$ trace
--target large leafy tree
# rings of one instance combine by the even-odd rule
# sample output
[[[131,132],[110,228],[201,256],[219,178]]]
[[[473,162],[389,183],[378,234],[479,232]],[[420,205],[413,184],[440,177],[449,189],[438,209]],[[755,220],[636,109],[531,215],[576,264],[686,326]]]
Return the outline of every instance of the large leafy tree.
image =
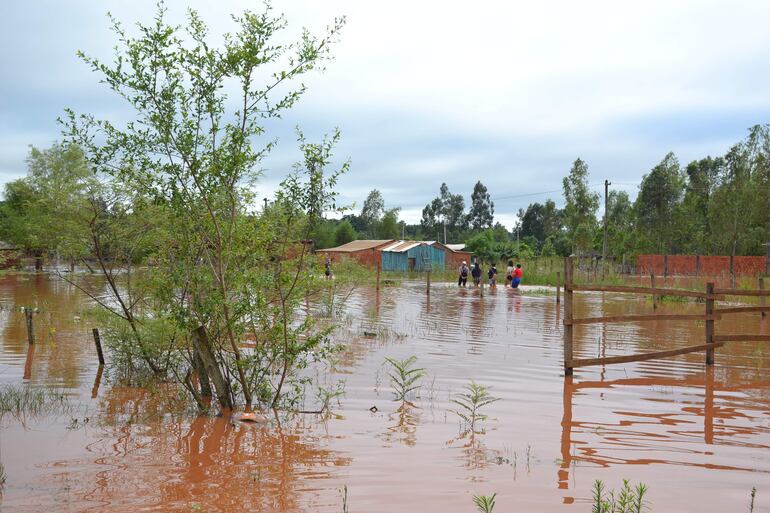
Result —
[[[422,216],[422,226],[425,232],[429,234],[436,233],[436,234],[445,233],[447,238],[446,242],[460,238],[461,233],[465,230],[467,219],[464,213],[465,204],[462,195],[451,193],[446,183],[441,184],[439,197],[435,198],[423,209]]]
[[[28,172],[27,177],[5,184],[5,200],[0,208],[0,216],[4,219],[0,228],[0,239],[8,241],[39,257],[51,252],[70,260],[78,259],[87,253],[89,242],[84,228],[90,201],[99,194],[97,181],[92,173],[81,148],[76,145],[57,143],[47,149],[31,147],[27,160]]]
[[[588,181],[588,165],[578,157],[574,162],[569,174],[563,180],[563,193],[565,201],[564,218],[566,226],[574,248],[580,250],[585,250],[590,247],[592,235],[597,223],[596,218],[596,213],[599,203],[599,194],[591,191]]]
[[[770,128],[767,124],[752,127],[746,140],[732,147],[724,157],[725,164],[717,178],[717,186],[713,193],[709,206],[709,222],[712,229],[711,236],[714,251],[723,254],[761,254],[762,244],[770,240]]]
[[[664,158],[651,172],[643,177],[635,206],[637,214],[637,229],[647,247],[659,253],[670,252],[675,248],[676,218],[684,186],[684,178],[677,159],[673,153],[669,153]]]
[[[400,209],[398,208],[393,208],[386,211],[383,216],[377,227],[377,237],[381,239],[400,239],[401,233],[398,217]]]
[[[102,303],[116,318],[115,338],[138,348],[142,358],[153,371],[173,376],[202,404],[203,380],[199,389],[184,370],[194,367],[199,375],[212,379],[220,406],[229,407],[240,399],[247,403],[283,404],[303,387],[297,371],[308,362],[310,354],[323,355],[328,341],[310,318],[297,318],[298,304],[312,283],[306,242],[322,212],[335,209],[333,189],[337,176],[348,164],[329,174],[337,134],[316,144],[298,137],[303,160],[283,182],[272,204],[258,216],[253,187],[259,176],[260,162],[276,143],[264,139],[267,119],[278,117],[300,99],[306,89],[298,79],[323,64],[344,20],[336,20],[321,38],[304,32],[296,44],[278,42],[286,23],[283,17],[272,15],[268,6],[263,13],[246,12],[234,18],[238,31],[225,37],[221,47],[210,43],[205,23],[190,9],[184,28],[168,24],[161,4],[152,24],[140,24],[135,37],[114,20],[113,27],[120,41],[112,64],[80,54],[107,86],[125,100],[134,112],[133,121],[122,125],[67,111],[64,134],[84,149],[90,165],[114,193],[108,208],[144,222],[120,236],[122,224],[90,224],[92,239],[97,242],[110,238],[129,246],[151,238],[150,253],[155,265],[134,276],[125,258],[125,270],[118,273],[101,243],[94,249],[113,296]],[[246,349],[241,342],[248,336],[255,342]]]
[[[477,181],[471,195],[471,205],[467,220],[468,225],[475,230],[492,227],[494,219],[494,204],[488,191],[486,186],[483,185],[481,181]]]
[[[374,237],[376,234],[377,226],[385,213],[385,205],[384,200],[380,191],[374,188],[368,195],[363,204],[360,216],[364,229],[370,236]]]

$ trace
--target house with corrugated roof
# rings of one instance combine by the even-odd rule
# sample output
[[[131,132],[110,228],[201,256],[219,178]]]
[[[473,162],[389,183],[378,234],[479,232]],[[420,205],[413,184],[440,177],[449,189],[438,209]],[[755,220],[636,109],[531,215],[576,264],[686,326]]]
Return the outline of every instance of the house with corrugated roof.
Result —
[[[437,246],[435,241],[408,241],[398,240],[389,245],[380,248],[382,267],[382,271],[412,271],[443,270],[445,267],[445,251],[441,248]]]
[[[338,262],[346,258],[353,259],[364,265],[375,268],[380,260],[380,249],[391,244],[396,241],[390,239],[388,240],[356,240],[334,248],[328,248],[316,251],[319,253],[327,255],[332,262]]]

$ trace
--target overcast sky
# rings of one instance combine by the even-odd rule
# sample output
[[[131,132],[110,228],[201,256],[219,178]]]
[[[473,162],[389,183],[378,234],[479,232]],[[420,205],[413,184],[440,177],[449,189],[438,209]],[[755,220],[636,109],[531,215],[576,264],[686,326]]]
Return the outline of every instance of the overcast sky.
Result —
[[[326,70],[305,80],[310,89],[299,106],[271,128],[281,143],[264,164],[266,169],[260,192],[268,195],[299,157],[292,128],[298,124],[312,140],[339,126],[343,136],[335,154],[352,160],[351,171],[338,183],[342,202],[359,208],[370,189],[379,188],[388,207],[402,206],[402,219],[418,223],[421,210],[438,192],[441,181],[468,198],[477,179],[488,186],[495,202],[496,218],[511,228],[517,209],[551,197],[561,204],[561,180],[577,156],[587,161],[597,192],[605,178],[634,197],[640,177],[672,150],[682,163],[711,154],[719,154],[745,136],[747,127],[770,121],[770,2],[764,1],[512,1],[496,2],[308,0],[275,1],[273,10],[287,14],[289,38],[305,26],[318,33],[336,16],[347,15],[347,24]],[[149,21],[154,13],[154,1],[1,0],[0,11],[0,184],[24,175],[28,145],[46,147],[60,137],[56,119],[65,107],[113,119],[128,119],[130,113],[75,56],[76,50],[108,58],[116,41],[104,14],[109,10],[128,27],[135,21]],[[198,9],[216,35],[234,28],[228,15],[247,9],[262,10],[260,2],[168,2],[170,19],[181,22],[187,6]]]

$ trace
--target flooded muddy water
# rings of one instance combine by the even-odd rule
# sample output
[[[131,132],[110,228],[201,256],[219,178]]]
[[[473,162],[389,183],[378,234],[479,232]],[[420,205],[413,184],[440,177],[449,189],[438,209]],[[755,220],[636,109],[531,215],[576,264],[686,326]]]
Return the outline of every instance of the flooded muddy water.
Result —
[[[72,396],[73,412],[39,418],[3,418],[0,427],[0,458],[7,476],[0,511],[91,511],[96,512],[185,511],[342,512],[342,490],[346,485],[350,512],[473,512],[472,495],[498,493],[496,511],[557,512],[590,512],[591,485],[596,478],[617,489],[624,478],[647,483],[654,512],[723,512],[747,510],[752,485],[758,487],[756,511],[770,511],[770,352],[759,342],[735,342],[717,350],[715,366],[706,369],[703,352],[661,360],[578,369],[570,379],[562,375],[562,321],[554,296],[518,294],[500,287],[496,291],[460,290],[449,284],[435,284],[428,298],[422,282],[407,282],[380,290],[358,289],[350,295],[339,335],[348,346],[323,382],[345,381],[345,394],[327,418],[309,414],[292,419],[276,418],[266,425],[238,423],[222,417],[197,417],[165,410],[162,393],[112,386],[100,376],[89,323],[81,319],[86,300],[65,281],[43,275],[0,275],[0,382],[59,387]],[[671,321],[575,327],[575,357],[584,358],[668,349],[703,343],[703,323]],[[385,359],[413,356],[428,371],[417,399],[405,407],[393,401]],[[451,399],[471,380],[488,387],[499,400],[487,406],[479,435],[465,434]],[[652,312],[651,300],[616,294],[576,293],[575,317]],[[730,316],[716,322],[716,333],[770,333],[770,321],[756,313]],[[28,348],[21,306],[37,306],[37,339],[33,355]],[[660,305],[659,313],[703,313],[703,304],[673,302]]]

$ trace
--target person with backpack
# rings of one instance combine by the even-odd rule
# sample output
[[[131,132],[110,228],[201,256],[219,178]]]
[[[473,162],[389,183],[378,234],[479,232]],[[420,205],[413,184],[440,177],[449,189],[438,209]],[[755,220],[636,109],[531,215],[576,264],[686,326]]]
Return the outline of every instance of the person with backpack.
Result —
[[[463,261],[461,267],[460,265],[459,273],[458,286],[466,287],[466,284],[469,270],[466,261]]]
[[[482,272],[481,268],[480,268],[478,263],[476,260],[473,265],[471,272],[473,279],[474,286],[478,287],[480,284]]]
[[[489,285],[491,286],[495,286],[496,288],[496,280],[497,270],[495,264],[494,265],[493,263],[488,272]]]

